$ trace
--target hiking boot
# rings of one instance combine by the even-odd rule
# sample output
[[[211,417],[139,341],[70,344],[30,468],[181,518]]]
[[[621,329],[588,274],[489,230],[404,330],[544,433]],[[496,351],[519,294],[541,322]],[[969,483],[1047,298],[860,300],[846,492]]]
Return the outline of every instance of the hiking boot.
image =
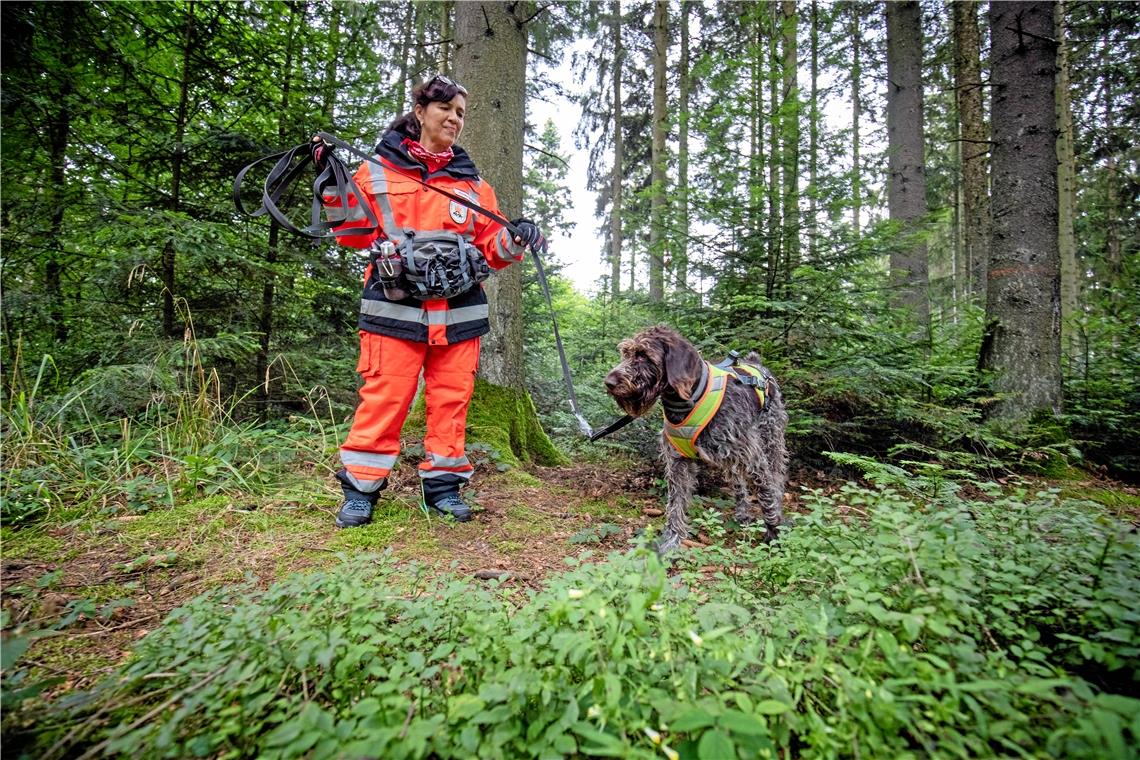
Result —
[[[368,524],[372,521],[373,503],[370,499],[358,497],[347,497],[336,517],[335,522],[336,527],[341,528],[361,527]]]
[[[336,528],[358,528],[362,525],[366,525],[372,521],[372,508],[375,503],[375,497],[369,498],[367,494],[354,489],[344,488],[344,502],[341,506],[341,511],[336,513]]]
[[[449,492],[435,499],[434,503],[428,504],[425,498],[426,507],[442,516],[450,516],[460,523],[472,520],[472,511],[469,505],[464,502],[457,492]]]

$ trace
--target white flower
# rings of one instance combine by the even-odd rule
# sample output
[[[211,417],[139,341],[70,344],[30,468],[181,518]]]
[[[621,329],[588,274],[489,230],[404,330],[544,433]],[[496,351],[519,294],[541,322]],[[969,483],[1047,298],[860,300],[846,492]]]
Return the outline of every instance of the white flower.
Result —
[[[699,634],[692,630],[689,630],[688,634],[694,645],[698,647],[702,646],[703,640]]]
[[[649,727],[644,727],[644,731],[647,737],[655,744],[661,744],[661,737],[660,733],[653,729]]]
[[[606,610],[603,606],[601,609],[600,607],[597,613],[599,617],[600,618],[604,619],[606,616]]]
[[[590,719],[594,719],[600,717],[602,713],[600,706],[595,703],[588,708],[587,713],[587,717]]]
[[[669,760],[679,760],[680,757],[677,751],[667,746],[662,746],[662,750],[663,752]]]
[[[585,591],[578,589],[568,589],[567,594],[570,599],[580,599],[584,597]]]

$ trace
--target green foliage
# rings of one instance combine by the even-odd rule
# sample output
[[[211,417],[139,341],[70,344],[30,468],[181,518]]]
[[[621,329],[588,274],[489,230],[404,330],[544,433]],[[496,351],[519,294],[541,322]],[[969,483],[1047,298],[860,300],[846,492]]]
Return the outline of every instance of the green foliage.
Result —
[[[302,470],[325,467],[339,440],[339,432],[314,401],[311,417],[297,417],[273,427],[236,419],[235,400],[223,399],[217,375],[204,367],[200,350],[217,344],[186,339],[148,364],[127,368],[100,368],[84,383],[54,396],[43,393],[53,361],[45,355],[33,380],[26,382],[18,365],[13,368],[0,413],[0,432],[5,442],[5,466],[0,475],[0,520],[5,526],[24,523],[55,514],[126,511],[137,513],[166,508],[212,494],[264,495],[289,488]],[[166,376],[160,392],[149,386],[131,388],[130,378]],[[110,380],[124,381],[121,389]]]
[[[1062,501],[1054,492],[1017,491],[1001,496],[922,507],[894,490],[845,486],[835,494],[808,493],[808,508],[775,546],[713,547],[679,556],[675,578],[645,549],[572,566],[537,591],[511,591],[396,565],[388,556],[357,557],[327,572],[293,576],[265,590],[248,585],[210,593],[182,607],[144,641],[120,673],[62,707],[69,736],[51,754],[90,750],[155,757],[206,755],[277,757],[547,757],[576,756],[752,758],[792,751],[805,757],[1049,755],[1071,757],[1124,757],[1140,737],[1140,701],[1128,697],[1140,668],[1140,545],[1128,529],[1087,504]],[[96,710],[107,720],[85,721]]]

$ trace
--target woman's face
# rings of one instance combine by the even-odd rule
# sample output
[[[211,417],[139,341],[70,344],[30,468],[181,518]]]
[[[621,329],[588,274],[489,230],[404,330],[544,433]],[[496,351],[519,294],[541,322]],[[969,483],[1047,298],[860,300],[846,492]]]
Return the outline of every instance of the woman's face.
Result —
[[[414,112],[421,125],[420,143],[429,151],[438,153],[447,150],[457,141],[463,129],[466,99],[462,94],[457,94],[450,102],[430,101],[427,106],[415,105]]]

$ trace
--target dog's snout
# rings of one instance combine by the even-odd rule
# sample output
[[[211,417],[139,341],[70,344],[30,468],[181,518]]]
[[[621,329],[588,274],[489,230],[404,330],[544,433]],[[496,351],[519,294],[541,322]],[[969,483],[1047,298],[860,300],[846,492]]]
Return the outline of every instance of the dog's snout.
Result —
[[[619,385],[619,380],[617,377],[615,372],[611,372],[604,378],[604,383],[607,389],[612,391],[614,389]]]

